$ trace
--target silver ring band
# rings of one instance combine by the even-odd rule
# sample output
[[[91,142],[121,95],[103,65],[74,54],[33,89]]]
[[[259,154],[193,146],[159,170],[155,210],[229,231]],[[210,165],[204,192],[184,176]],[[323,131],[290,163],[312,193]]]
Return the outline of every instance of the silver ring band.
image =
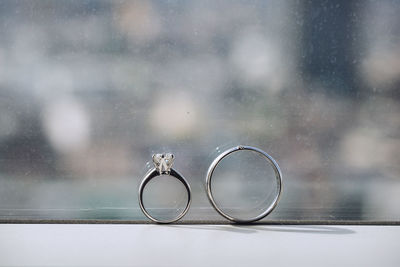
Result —
[[[153,221],[157,223],[161,223],[166,224],[175,222],[179,220],[188,212],[191,202],[191,190],[190,186],[184,177],[171,167],[173,160],[173,154],[165,154],[167,155],[171,155],[171,163],[166,163],[163,160],[165,156],[164,154],[157,154],[153,156],[153,161],[155,165],[155,168],[151,169],[145,176],[142,181],[139,187],[139,193],[138,191],[139,199],[139,204],[142,211],[146,217]],[[174,177],[181,181],[185,187],[188,195],[187,203],[185,209],[176,217],[170,220],[161,220],[156,218],[149,214],[144,205],[143,200],[143,195],[144,189],[148,182],[149,182],[154,178],[161,176],[162,175],[169,175]],[[161,162],[156,162],[154,158],[158,156],[162,157]]]
[[[265,217],[273,211],[279,201],[281,195],[282,189],[282,176],[281,171],[277,163],[270,155],[263,151],[257,148],[249,146],[238,146],[229,149],[220,154],[211,164],[208,170],[206,178],[206,189],[208,198],[211,204],[220,215],[233,222],[238,223],[248,223],[257,221]],[[242,219],[236,218],[224,212],[216,203],[213,196],[212,189],[212,179],[213,173],[218,164],[226,157],[232,153],[243,150],[255,151],[260,154],[267,159],[269,163],[271,163],[274,170],[276,179],[277,187],[276,186],[277,192],[273,201],[271,205],[265,210],[260,214],[254,217],[247,219]]]

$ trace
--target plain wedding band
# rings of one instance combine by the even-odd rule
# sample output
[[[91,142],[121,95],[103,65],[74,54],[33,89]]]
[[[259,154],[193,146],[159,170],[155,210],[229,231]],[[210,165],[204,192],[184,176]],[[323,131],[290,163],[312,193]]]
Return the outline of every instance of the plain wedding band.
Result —
[[[257,221],[265,217],[273,211],[277,205],[281,196],[282,190],[282,176],[281,171],[277,163],[270,155],[263,151],[255,147],[241,145],[229,149],[221,153],[218,157],[214,159],[209,168],[206,177],[206,189],[208,198],[211,204],[220,215],[233,222],[238,223],[249,223]],[[258,153],[264,157],[272,166],[274,170],[275,174],[276,182],[276,186],[277,192],[272,203],[263,212],[256,216],[248,219],[242,219],[234,217],[228,214],[221,209],[217,204],[214,198],[212,190],[212,180],[213,174],[215,169],[221,161],[229,155],[235,152],[242,151],[246,151],[253,151]]]

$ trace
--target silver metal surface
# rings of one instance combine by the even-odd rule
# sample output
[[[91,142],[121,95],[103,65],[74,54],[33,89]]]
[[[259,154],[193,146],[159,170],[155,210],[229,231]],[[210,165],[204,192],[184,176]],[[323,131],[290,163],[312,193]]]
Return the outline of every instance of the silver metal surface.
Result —
[[[206,178],[206,189],[208,198],[210,202],[217,212],[224,217],[229,220],[236,223],[248,223],[257,221],[263,218],[273,211],[279,201],[281,195],[282,189],[282,176],[281,171],[277,163],[270,155],[263,151],[257,148],[249,146],[240,145],[229,149],[220,154],[211,164],[208,170]],[[254,217],[247,219],[242,219],[236,218],[226,213],[219,207],[215,201],[212,190],[212,178],[214,170],[223,159],[234,152],[243,151],[243,150],[254,151],[260,154],[267,159],[272,166],[274,170],[276,179],[277,187],[276,186],[277,191],[276,195],[271,205],[267,207],[265,211]]]
[[[148,172],[143,179],[139,187],[139,204],[142,211],[146,217],[155,222],[160,223],[171,223],[175,222],[179,220],[186,214],[189,209],[191,202],[191,189],[188,183],[182,175],[172,168],[174,157],[170,152],[165,154],[156,154],[152,156],[153,163],[155,167]],[[173,219],[169,220],[164,220],[158,219],[149,214],[144,206],[143,199],[143,195],[144,189],[148,182],[152,179],[162,175],[169,175],[174,177],[181,181],[185,187],[187,191],[188,195],[188,200],[185,208],[178,216]]]

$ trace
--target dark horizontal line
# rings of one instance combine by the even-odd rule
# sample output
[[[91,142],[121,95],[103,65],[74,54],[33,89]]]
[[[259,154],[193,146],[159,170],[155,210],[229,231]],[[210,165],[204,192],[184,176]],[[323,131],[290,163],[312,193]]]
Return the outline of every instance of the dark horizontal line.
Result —
[[[80,219],[76,220],[72,219],[67,219],[65,220],[59,219],[0,219],[0,224],[154,224],[150,221],[132,220],[101,220],[95,219],[91,220],[85,219]],[[400,221],[370,221],[348,220],[275,220],[271,221],[264,221],[252,223],[250,224],[257,225],[377,225],[400,225]],[[185,225],[200,224],[204,225],[209,224],[213,225],[220,224],[228,225],[233,223],[223,220],[219,221],[215,220],[193,220],[189,221],[181,221],[174,224],[180,225],[178,224]]]

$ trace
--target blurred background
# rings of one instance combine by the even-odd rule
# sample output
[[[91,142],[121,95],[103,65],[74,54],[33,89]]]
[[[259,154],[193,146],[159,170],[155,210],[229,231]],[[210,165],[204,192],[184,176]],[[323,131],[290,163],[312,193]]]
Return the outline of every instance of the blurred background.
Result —
[[[0,219],[91,219],[146,220],[139,208],[137,198],[138,183],[149,168],[152,153],[170,152],[175,155],[175,166],[190,182],[193,192],[193,206],[184,220],[222,220],[209,204],[204,189],[205,174],[210,163],[223,150],[239,144],[253,145],[271,154],[280,164],[284,180],[284,191],[278,207],[266,220],[400,220],[400,3],[393,0],[371,1],[284,1],[276,0],[254,1],[181,1],[52,1],[0,1]],[[234,192],[237,201],[221,200],[234,207],[241,204],[262,203],[270,194],[268,190],[251,190],[262,184],[274,188],[271,169],[254,168],[254,158],[237,154],[220,174],[222,183],[216,184],[216,190]],[[163,198],[186,197],[170,186],[160,187],[150,197],[164,203]],[[240,162],[240,177],[236,179],[230,170]]]

